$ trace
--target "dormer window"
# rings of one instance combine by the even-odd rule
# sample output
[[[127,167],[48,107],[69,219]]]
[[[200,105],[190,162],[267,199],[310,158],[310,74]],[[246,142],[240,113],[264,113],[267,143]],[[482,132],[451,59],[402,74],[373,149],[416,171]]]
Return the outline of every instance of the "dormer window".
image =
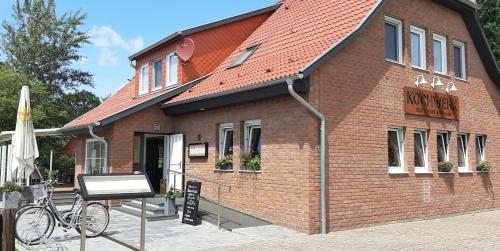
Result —
[[[257,50],[260,45],[259,43],[258,45],[254,45],[249,47],[244,50],[236,60],[232,62],[228,69],[231,68],[237,67],[241,65]]]
[[[161,89],[162,85],[162,63],[161,59],[159,59],[153,62],[153,90],[157,90]]]
[[[149,83],[148,82],[149,78],[148,73],[148,65],[146,64],[142,66],[141,66],[140,70],[139,89],[139,95],[147,94],[148,92]]]
[[[172,53],[167,55],[167,69],[166,67],[167,73],[167,81],[166,85],[169,86],[171,86],[177,84],[178,80],[178,58],[176,54],[174,53]]]

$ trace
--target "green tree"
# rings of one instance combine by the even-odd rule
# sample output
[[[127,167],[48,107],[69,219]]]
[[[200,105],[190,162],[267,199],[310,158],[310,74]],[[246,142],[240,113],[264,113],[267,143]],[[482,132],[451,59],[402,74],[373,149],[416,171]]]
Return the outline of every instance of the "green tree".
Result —
[[[478,0],[479,9],[478,14],[483,28],[498,65],[500,66],[500,0]]]
[[[63,95],[64,90],[76,90],[82,85],[93,86],[92,74],[72,67],[72,63],[76,62],[82,57],[78,52],[81,47],[90,42],[87,33],[79,30],[86,16],[78,11],[74,13],[67,12],[60,17],[56,17],[55,0],[24,0],[22,4],[17,0],[13,8],[13,22],[3,21],[4,33],[1,40],[1,47],[6,55],[6,61],[15,71],[40,80],[45,83],[51,96]]]

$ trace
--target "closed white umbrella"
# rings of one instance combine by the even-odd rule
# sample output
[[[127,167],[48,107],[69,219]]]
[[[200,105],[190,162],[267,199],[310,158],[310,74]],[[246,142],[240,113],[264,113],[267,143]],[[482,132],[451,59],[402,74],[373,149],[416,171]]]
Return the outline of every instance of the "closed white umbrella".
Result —
[[[29,176],[34,171],[34,161],[39,155],[31,114],[31,110],[29,93],[29,89],[27,86],[23,86],[21,92],[20,100],[18,109],[16,127],[13,139],[13,155],[14,159],[12,166],[13,174],[17,173],[18,180]]]

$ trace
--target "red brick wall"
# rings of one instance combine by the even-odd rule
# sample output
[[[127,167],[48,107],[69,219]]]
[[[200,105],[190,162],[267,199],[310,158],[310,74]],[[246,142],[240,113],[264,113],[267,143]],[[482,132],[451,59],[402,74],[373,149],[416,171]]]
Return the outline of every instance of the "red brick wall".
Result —
[[[457,133],[470,133],[468,148],[469,166],[475,170],[475,134],[487,134],[486,159],[495,167],[500,167],[500,156],[498,150],[500,146],[500,92],[488,76],[485,70],[460,14],[429,0],[415,1],[414,0],[388,1],[386,5],[362,34],[321,67],[311,77],[313,100],[327,116],[329,181],[329,229],[334,230],[382,222],[428,217],[496,207],[500,205],[494,194],[500,192],[500,176],[481,174],[437,174],[436,131],[451,131],[450,160],[457,164]],[[432,83],[433,71],[432,32],[438,32],[448,36],[448,64],[449,76],[454,76],[452,43],[453,39],[464,41],[466,45],[468,83],[451,77],[440,76],[444,83],[455,82],[460,100],[460,121],[456,125],[446,120],[406,115],[404,109],[403,86],[412,86],[419,73]],[[384,43],[384,13],[404,20],[404,65],[385,61]],[[389,175],[387,164],[387,129],[390,125],[405,127],[405,164],[409,175]],[[409,34],[410,23],[426,28],[428,71],[415,70],[410,67]],[[433,175],[414,175],[413,152],[413,129],[426,129],[430,131],[428,144],[429,162]],[[430,191],[430,197],[425,198],[425,190]]]
[[[192,34],[186,37],[192,39],[195,44],[194,54],[188,62],[179,61],[178,83],[185,83],[205,75],[211,72],[225,59],[258,27],[270,16],[271,12],[268,12],[252,17],[217,27]],[[152,63],[158,59],[162,59],[162,88],[165,88],[166,78],[166,55],[174,52],[179,41],[154,51],[138,59],[136,63],[136,71],[134,80],[137,94],[138,92],[140,69],[144,64],[149,64],[149,90],[152,91],[153,81],[153,72]]]
[[[310,158],[311,148],[316,148],[310,132],[316,130],[313,120],[306,110],[290,97],[283,97],[270,100],[227,107],[175,117],[175,133],[185,133],[186,144],[199,142],[197,136],[201,134],[201,142],[207,142],[209,146],[208,158],[185,158],[185,166],[187,174],[209,178],[231,184],[231,192],[223,188],[222,199],[223,204],[269,220],[274,223],[307,232],[318,227],[318,218],[315,212],[319,206],[318,197],[315,192],[318,188],[316,183],[318,172],[317,161]],[[262,127],[262,173],[255,174],[239,172],[241,155],[243,147],[242,132],[243,121],[261,119]],[[214,172],[216,158],[218,158],[217,145],[218,123],[234,123],[234,172]],[[207,182],[203,182],[201,195],[216,200],[216,187]]]

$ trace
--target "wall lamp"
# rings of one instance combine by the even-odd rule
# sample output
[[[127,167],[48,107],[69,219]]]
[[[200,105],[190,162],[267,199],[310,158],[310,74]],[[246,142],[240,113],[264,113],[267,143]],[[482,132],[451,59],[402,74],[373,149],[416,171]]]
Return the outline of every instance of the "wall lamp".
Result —
[[[432,78],[434,79],[430,85],[430,87],[434,90],[438,88],[439,87],[444,86],[443,82],[441,81],[440,77],[436,76]],[[453,82],[448,82],[447,86],[446,84],[445,92],[449,93],[447,94],[455,93],[459,90],[458,89]],[[418,87],[427,85],[428,83],[423,75],[418,75],[416,80],[415,83],[416,87],[418,88]]]
[[[447,85],[446,89],[445,90],[446,92],[450,94],[455,93],[459,90],[458,89],[453,82],[449,82]]]

